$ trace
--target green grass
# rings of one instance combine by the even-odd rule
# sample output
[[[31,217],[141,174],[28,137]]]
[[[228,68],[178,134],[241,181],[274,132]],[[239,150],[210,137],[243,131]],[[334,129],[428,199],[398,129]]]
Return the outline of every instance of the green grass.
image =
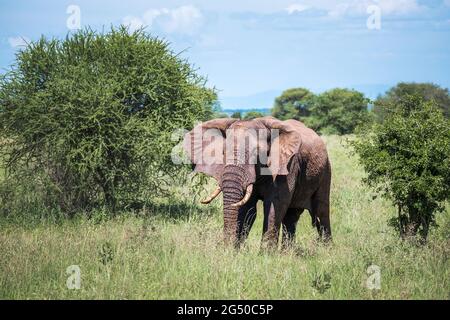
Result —
[[[364,173],[344,146],[344,138],[326,137],[333,168],[332,197],[332,227],[334,239],[332,246],[324,246],[316,241],[316,232],[310,225],[309,215],[304,214],[300,219],[297,235],[297,246],[285,252],[260,252],[259,247],[262,229],[261,210],[245,246],[239,252],[221,244],[222,220],[219,199],[210,207],[202,208],[193,204],[189,190],[178,189],[179,196],[188,199],[184,205],[169,200],[156,209],[148,209],[136,214],[124,214],[110,219],[77,217],[70,220],[55,220],[43,219],[29,223],[14,216],[0,219],[0,299],[72,299],[317,299],[450,299],[450,210],[438,215],[439,227],[432,230],[428,243],[421,247],[398,239],[397,234],[386,222],[397,213],[391,204],[379,198],[372,199],[373,193],[360,183]],[[71,265],[79,265],[81,269],[81,290],[69,290],[66,286],[66,268]],[[370,290],[366,287],[367,267],[373,264],[381,267],[381,290]]]

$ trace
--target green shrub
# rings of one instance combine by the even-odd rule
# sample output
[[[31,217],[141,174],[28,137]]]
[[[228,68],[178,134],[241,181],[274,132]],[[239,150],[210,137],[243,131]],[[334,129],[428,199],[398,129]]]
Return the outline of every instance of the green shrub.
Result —
[[[211,118],[216,97],[215,92],[205,87],[205,79],[197,75],[189,63],[171,51],[166,41],[153,37],[142,30],[131,33],[123,27],[100,34],[87,29],[69,35],[63,40],[42,38],[16,54],[16,61],[9,72],[0,79],[0,137],[3,161],[6,171],[6,183],[17,183],[21,181],[34,191],[47,207],[57,207],[66,212],[106,205],[113,209],[154,193],[176,176],[180,167],[173,166],[170,155],[171,150],[176,142],[171,140],[171,133],[178,128],[191,128],[196,121]],[[2,203],[9,201],[3,194]]]
[[[434,102],[426,101],[421,96],[406,96],[387,109],[389,113],[383,123],[374,124],[371,130],[360,135],[359,139],[352,143],[360,157],[360,161],[367,173],[366,183],[374,188],[384,196],[392,200],[398,209],[398,217],[393,218],[391,222],[399,230],[401,237],[420,235],[420,239],[424,241],[428,234],[430,226],[435,225],[435,214],[444,209],[444,202],[450,197],[450,124]]]

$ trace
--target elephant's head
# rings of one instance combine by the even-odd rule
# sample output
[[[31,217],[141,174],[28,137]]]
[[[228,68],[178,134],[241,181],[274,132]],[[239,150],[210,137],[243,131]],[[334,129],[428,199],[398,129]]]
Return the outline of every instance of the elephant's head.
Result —
[[[300,136],[293,125],[288,122],[281,121],[271,117],[266,117],[245,121],[227,118],[211,120],[200,124],[191,131],[185,135],[183,147],[188,154],[196,172],[201,172],[215,178],[218,183],[218,187],[209,198],[202,201],[203,205],[209,203],[223,191],[224,219],[224,232],[227,240],[234,241],[238,240],[238,224],[243,222],[238,221],[238,211],[251,197],[255,181],[262,175],[268,175],[274,177],[278,175],[286,175],[288,162],[299,149],[301,142]]]

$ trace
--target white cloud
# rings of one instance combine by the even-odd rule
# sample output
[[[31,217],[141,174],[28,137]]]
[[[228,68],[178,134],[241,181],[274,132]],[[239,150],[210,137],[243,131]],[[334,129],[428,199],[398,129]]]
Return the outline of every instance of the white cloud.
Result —
[[[157,26],[167,33],[172,33],[191,34],[195,32],[202,23],[202,19],[203,17],[199,9],[191,5],[187,5],[172,9],[163,8],[161,9],[151,9],[146,11],[141,17],[131,16],[127,16],[123,19],[123,23],[129,27],[131,31],[133,31],[143,26]]]
[[[201,23],[202,15],[200,11],[196,7],[192,6],[182,6],[178,8],[173,10],[169,14],[170,18],[164,21],[162,25],[164,30],[169,33],[176,32],[191,33],[197,29]]]
[[[353,15],[366,14],[368,7],[372,5],[380,7],[382,15],[405,15],[417,13],[421,11],[425,8],[417,3],[417,0],[380,0],[376,1],[372,0],[364,0],[362,1],[350,1],[341,5],[338,5],[336,9],[332,9],[329,13],[334,13],[338,15],[347,14]]]
[[[379,5],[381,9],[383,14],[406,14],[417,13],[423,10],[425,8],[418,4],[416,0],[380,0]]]
[[[26,37],[23,37],[20,36],[16,37],[9,37],[8,39],[8,43],[9,43],[11,47],[16,48],[25,47],[30,41],[30,39]]]
[[[336,17],[344,15],[350,12],[350,8],[351,9],[353,10],[357,8],[351,8],[351,4],[349,3],[339,3],[341,4],[336,4],[336,5],[332,7],[327,10],[329,16]]]
[[[420,12],[427,7],[418,4],[417,0],[343,0],[338,2],[334,0],[304,0],[299,3],[295,3],[290,5],[286,10],[291,14],[289,8],[294,9],[298,6],[298,8],[311,8],[326,11],[329,16],[336,17],[347,15],[367,15],[367,8],[372,5],[375,5],[380,7],[382,14],[389,15],[406,15]],[[446,2],[450,2],[450,0],[445,0]]]
[[[146,11],[143,16],[143,20],[145,21],[145,24],[150,26],[154,23],[155,19],[162,15],[166,15],[171,13],[170,12],[168,9],[164,8],[162,9],[151,9]]]
[[[122,23],[127,26],[128,26],[129,30],[132,32],[144,26],[144,22],[141,18],[132,16],[127,16],[123,18]]]
[[[305,5],[299,4],[290,4],[286,9],[286,12],[287,10],[288,14],[292,14],[296,12],[301,12],[306,10],[310,7]]]

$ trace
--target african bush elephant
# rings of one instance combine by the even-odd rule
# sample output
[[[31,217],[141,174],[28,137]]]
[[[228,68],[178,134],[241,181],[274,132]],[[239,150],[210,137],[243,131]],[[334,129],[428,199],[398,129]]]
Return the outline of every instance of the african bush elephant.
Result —
[[[246,121],[227,118],[211,120],[198,125],[184,137],[183,147],[189,156],[195,171],[204,173],[215,178],[218,183],[218,187],[209,198],[201,202],[207,205],[223,191],[224,233],[225,239],[238,246],[247,236],[256,218],[256,205],[258,200],[262,200],[264,209],[263,243],[271,247],[277,247],[280,226],[283,226],[282,245],[290,244],[295,235],[296,225],[302,212],[306,209],[310,212],[313,226],[317,227],[320,238],[327,240],[331,239],[329,208],[331,169],[325,144],[315,132],[296,120],[281,121],[272,117],[264,117]]]

